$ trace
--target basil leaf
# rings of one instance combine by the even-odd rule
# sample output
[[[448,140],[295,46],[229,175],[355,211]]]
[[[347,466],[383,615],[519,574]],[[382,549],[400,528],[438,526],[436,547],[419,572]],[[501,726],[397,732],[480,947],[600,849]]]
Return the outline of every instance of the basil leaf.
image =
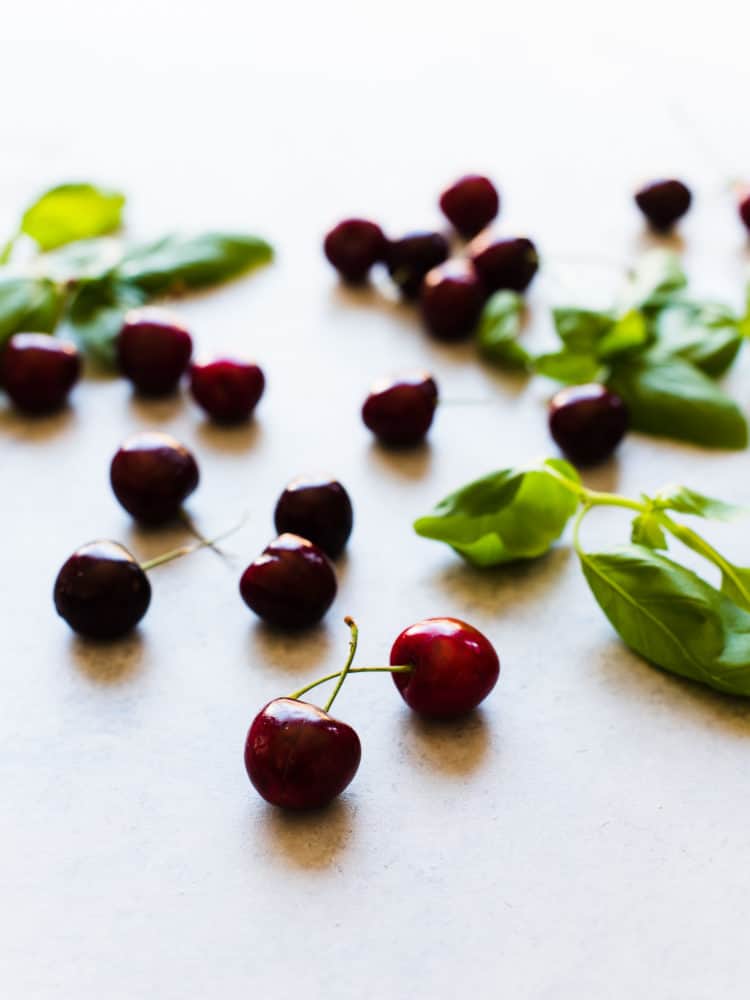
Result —
[[[504,368],[515,370],[527,369],[531,355],[516,341],[520,333],[524,306],[522,297],[515,292],[504,290],[492,295],[485,305],[480,318],[477,333],[477,342],[480,353],[490,361]]]
[[[117,269],[117,275],[122,281],[137,286],[150,295],[157,295],[215,284],[235,277],[253,267],[269,262],[273,255],[272,247],[259,237],[229,233],[211,232],[192,236],[172,234],[154,242],[133,248],[126,253]]]
[[[557,334],[569,350],[576,353],[593,353],[596,345],[613,327],[615,320],[613,315],[607,312],[596,311],[565,307],[553,309],[553,320]]]
[[[750,695],[750,613],[734,603],[691,571],[643,546],[632,545],[600,553],[579,553],[584,574],[595,598],[615,629],[630,648],[658,667],[728,693]]]
[[[747,508],[703,495],[684,486],[678,485],[669,485],[659,490],[653,499],[654,505],[663,510],[671,510],[704,518],[725,521],[729,521],[748,513]]]
[[[536,373],[566,384],[579,384],[596,381],[602,367],[600,363],[594,355],[563,350],[559,352],[539,355],[533,359],[533,368]]]
[[[618,319],[608,332],[603,335],[596,345],[597,357],[604,360],[644,347],[650,341],[650,336],[647,322],[643,313],[637,310],[630,310]]]
[[[127,311],[140,306],[147,300],[145,294],[136,287],[107,277],[82,284],[71,305],[67,317],[67,324],[72,335],[86,355],[98,365],[104,368],[111,369],[115,367],[115,343]]]
[[[721,592],[734,603],[750,612],[750,569],[730,564],[730,572],[723,571],[722,575]]]
[[[641,309],[649,311],[656,311],[666,305],[687,286],[687,278],[678,256],[671,251],[656,249],[644,254],[634,269],[630,272],[621,303],[621,311],[625,312],[632,309]]]
[[[688,362],[679,358],[663,359],[649,352],[637,358],[617,361],[606,384],[622,398],[629,408],[632,428],[651,434],[663,435],[711,447],[744,448],[747,443],[747,423],[737,405],[717,387],[711,379]]]
[[[640,514],[633,519],[631,526],[631,540],[633,544],[646,546],[651,549],[667,549],[668,545],[666,537],[656,514],[649,512]]]
[[[81,280],[102,277],[118,264],[122,256],[122,251],[119,242],[108,237],[78,241],[43,255],[40,261],[46,275],[59,282],[77,282]]]
[[[27,209],[22,218],[20,230],[34,239],[42,250],[50,250],[70,242],[111,233],[120,227],[125,197],[121,193],[103,189],[85,183],[64,184],[49,190]]]
[[[0,279],[0,349],[4,346],[8,339],[16,332],[41,332],[50,333],[55,329],[63,303],[63,294],[52,281],[45,278],[8,277]]]
[[[717,377],[725,372],[734,362],[742,342],[742,334],[738,320],[727,308],[718,304],[707,303],[701,304],[685,303],[666,308],[658,316],[656,324],[659,351],[665,355],[678,356],[690,362],[712,377]]]
[[[577,507],[578,501],[575,491],[568,489],[550,469],[577,485],[580,480],[574,468],[563,460],[548,459],[541,466],[527,469],[505,469],[474,481],[441,501],[430,515],[417,519],[414,530],[421,536],[445,542],[473,565],[485,567],[520,559],[534,558],[545,553],[559,536]]]

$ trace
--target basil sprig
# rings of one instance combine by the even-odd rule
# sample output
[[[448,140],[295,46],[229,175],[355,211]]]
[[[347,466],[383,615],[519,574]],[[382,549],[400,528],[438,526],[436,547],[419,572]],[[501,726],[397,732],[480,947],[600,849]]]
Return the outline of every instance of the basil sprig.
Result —
[[[480,352],[491,362],[506,369],[524,369],[570,385],[600,380],[620,395],[627,404],[634,429],[717,448],[744,448],[748,439],[747,421],[738,406],[715,382],[734,362],[745,337],[750,336],[750,307],[742,317],[721,303],[693,301],[687,294],[687,279],[675,254],[659,249],[646,254],[629,278],[617,308],[604,312],[571,307],[553,309],[552,317],[561,346],[555,351],[534,355],[519,342],[522,301],[511,293],[499,293],[488,301],[478,329],[477,340]]]
[[[569,464],[552,459],[521,469],[504,469],[466,485],[439,503],[431,514],[415,521],[417,534],[445,542],[473,565],[484,567],[540,556],[550,548],[575,512],[574,545],[585,578],[596,601],[625,643],[653,665],[727,693],[750,696],[750,568],[735,566],[689,525],[675,519],[675,515],[730,520],[748,511],[681,486],[669,486],[639,500],[587,489]],[[599,506],[621,507],[632,512],[631,542],[598,552],[586,551],[581,541],[581,524],[590,511]],[[720,590],[665,553],[670,538],[677,539],[721,572]]]
[[[47,191],[23,215],[19,232],[34,239],[42,253],[32,262],[33,274],[28,277],[0,267],[0,350],[11,334],[21,331],[53,332],[60,322],[89,358],[104,368],[113,366],[115,340],[126,311],[152,299],[216,285],[272,260],[274,250],[265,240],[253,235],[232,232],[174,233],[144,244],[126,245],[105,236],[120,228],[125,196],[87,184],[68,184]],[[11,256],[17,235],[6,245],[0,263]]]

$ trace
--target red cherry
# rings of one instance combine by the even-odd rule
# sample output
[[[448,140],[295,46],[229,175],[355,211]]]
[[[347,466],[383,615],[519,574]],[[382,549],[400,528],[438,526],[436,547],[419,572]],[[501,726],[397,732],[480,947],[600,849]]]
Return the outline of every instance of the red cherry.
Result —
[[[39,414],[52,412],[63,406],[70,391],[80,377],[81,365],[79,354],[74,345],[41,333],[17,333],[11,337],[2,355],[2,385],[17,408],[28,413]]]
[[[500,239],[489,243],[485,238],[480,238],[471,245],[469,252],[474,267],[488,294],[503,289],[524,292],[538,270],[539,260],[535,246],[532,241],[524,237]]]
[[[684,183],[676,179],[664,179],[648,183],[638,190],[634,196],[635,202],[653,229],[663,233],[669,231],[680,218],[687,213],[692,201],[691,191]]]
[[[141,432],[130,437],[119,448],[112,460],[110,468],[110,481],[115,496],[128,513],[141,522],[155,524],[163,523],[177,516],[184,500],[198,487],[199,471],[195,458],[187,448],[170,436],[159,432]]]
[[[423,281],[420,296],[421,313],[427,330],[437,339],[447,341],[463,340],[471,336],[478,322],[486,298],[484,288],[471,264],[465,261],[453,261],[435,268],[428,273]]]
[[[328,260],[339,272],[342,279],[353,284],[363,283],[366,279],[372,266],[383,259],[386,251],[387,241],[380,227],[371,221],[357,218],[351,218],[341,222],[326,235],[324,242],[324,252]]]
[[[496,188],[487,177],[479,175],[468,175],[461,178],[443,192],[440,198],[440,207],[448,219],[463,237],[471,239],[483,229],[497,216],[499,209],[499,196]]]
[[[738,204],[738,212],[740,219],[746,228],[750,233],[750,188],[746,188],[741,192]]]
[[[500,666],[497,654],[488,639],[471,625],[454,618],[434,618],[421,621],[404,630],[394,642],[390,657],[391,664],[410,665],[414,668],[409,672],[392,674],[393,680],[405,702],[417,713],[436,718],[452,718],[465,714],[478,706],[494,687],[499,676]]]
[[[211,418],[218,422],[233,423],[248,419],[253,412],[264,391],[265,379],[261,368],[253,363],[235,359],[221,358],[211,361],[193,364],[190,369],[190,389],[192,396]]]
[[[414,375],[389,380],[385,379],[375,383],[362,408],[363,421],[382,443],[392,446],[408,446],[418,444],[424,437],[431,425],[438,400],[437,384],[429,374],[420,372]]]
[[[253,720],[247,736],[244,755],[245,765],[250,780],[261,796],[273,805],[296,810],[319,808],[326,805],[349,785],[357,771],[361,757],[361,744],[356,731],[347,724],[332,717],[325,711],[309,703],[290,698],[277,698],[267,704]]]
[[[139,392],[149,395],[166,395],[175,391],[181,377],[187,369],[192,352],[192,340],[189,333],[179,320],[166,311],[155,308],[133,310],[127,314],[117,339],[117,358],[119,369],[133,384]]]

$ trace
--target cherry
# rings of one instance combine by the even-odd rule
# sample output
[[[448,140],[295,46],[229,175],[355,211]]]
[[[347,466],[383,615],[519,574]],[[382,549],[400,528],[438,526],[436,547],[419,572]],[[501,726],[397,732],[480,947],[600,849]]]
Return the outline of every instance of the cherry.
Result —
[[[157,432],[141,432],[127,439],[116,453],[111,463],[110,476],[112,488],[119,502],[134,518],[145,523],[160,524],[177,516],[183,502],[196,488],[199,482],[199,468],[190,450],[168,435]]]
[[[353,512],[350,497],[339,481],[300,477],[290,482],[281,495],[276,505],[274,516],[275,527],[279,534],[291,533],[310,540],[321,548],[331,558],[337,557],[344,548],[351,533],[353,522]]]
[[[246,604],[260,617],[271,624],[284,628],[303,628],[317,623],[328,610],[337,592],[337,584],[334,569],[322,549],[312,542],[295,534],[284,533],[269,544],[258,558],[248,565],[240,579],[240,593]]]
[[[499,196],[496,188],[487,177],[479,175],[466,175],[445,190],[440,197],[440,206],[444,214],[462,236],[470,240],[487,226],[497,216],[499,209]]]
[[[120,370],[133,384],[138,391],[147,395],[166,395],[175,391],[181,377],[187,369],[192,352],[192,338],[179,320],[164,310],[153,308],[131,310],[127,315],[116,341],[117,362]]]
[[[621,398],[603,385],[593,383],[569,387],[558,392],[549,403],[549,427],[551,435],[564,454],[574,463],[580,465],[590,465],[604,461],[611,455],[623,437],[629,424],[627,407]]]
[[[539,259],[535,246],[532,241],[524,237],[507,238],[491,242],[481,238],[473,243],[469,249],[469,254],[475,269],[488,294],[503,289],[524,292],[539,268]]]
[[[423,280],[420,298],[421,313],[428,331],[437,339],[448,341],[466,339],[473,333],[480,316],[485,299],[484,289],[472,265],[467,262],[449,262],[430,271]]]
[[[351,218],[341,222],[326,235],[324,242],[324,254],[345,281],[354,284],[365,282],[372,266],[383,259],[387,243],[386,238],[378,225],[365,219]]]
[[[21,410],[34,414],[48,413],[57,410],[65,403],[69,393],[80,377],[81,363],[77,349],[74,345],[41,333],[17,333],[10,338],[2,355],[2,384],[14,404]]]
[[[393,680],[403,699],[415,712],[427,716],[446,719],[463,715],[478,706],[496,685],[500,669],[498,657],[492,645],[484,635],[472,626],[457,619],[442,617],[420,621],[401,632],[393,644],[390,658],[391,664],[413,666],[410,671],[401,669],[392,673]]]
[[[78,634],[99,639],[112,639],[123,635],[135,627],[147,611],[151,598],[151,587],[144,570],[128,550],[118,543],[110,541],[94,541],[76,550],[60,569],[54,585],[54,602],[58,613]]]
[[[362,408],[362,417],[365,424],[378,438],[382,443],[393,446],[407,446],[419,443],[424,437],[432,422],[438,399],[437,385],[429,374],[422,372],[390,380],[384,379],[374,384]]]
[[[692,199],[691,191],[684,183],[676,179],[664,179],[650,182],[639,189],[634,196],[635,202],[652,227],[658,231],[664,232],[670,230],[673,226],[689,209]]]
[[[738,203],[738,211],[741,221],[750,233],[750,188],[742,190]]]
[[[425,275],[435,267],[447,260],[449,253],[449,245],[444,236],[437,232],[415,232],[407,235],[400,239],[388,243],[385,255],[385,260],[391,277],[405,297],[412,298],[418,294]]]
[[[190,368],[190,391],[196,402],[217,422],[234,423],[248,419],[253,412],[264,391],[265,379],[262,370],[254,363],[235,359],[221,358],[215,360],[192,364]]]

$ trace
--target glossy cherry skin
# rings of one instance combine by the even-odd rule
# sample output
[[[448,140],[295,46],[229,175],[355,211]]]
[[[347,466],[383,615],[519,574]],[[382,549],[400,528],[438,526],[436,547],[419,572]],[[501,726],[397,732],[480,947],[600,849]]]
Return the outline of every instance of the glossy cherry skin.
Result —
[[[691,205],[692,197],[690,190],[684,183],[676,179],[666,179],[650,182],[639,189],[634,196],[635,202],[654,230],[664,232],[670,230],[679,219],[686,214]]]
[[[578,465],[591,465],[607,460],[622,439],[629,426],[629,418],[626,405],[620,397],[602,385],[596,383],[565,388],[555,395],[549,405],[548,421],[551,435],[566,457]]]
[[[440,207],[445,215],[459,233],[466,239],[471,239],[484,229],[498,214],[500,202],[498,191],[487,177],[480,175],[466,175],[445,190],[440,197]]]
[[[438,340],[453,341],[466,339],[472,335],[478,322],[485,299],[484,288],[470,262],[455,261],[444,264],[430,271],[424,279],[420,295],[420,308],[423,320],[429,333]]]
[[[470,258],[487,294],[503,289],[519,292],[525,291],[539,268],[538,254],[532,241],[524,237],[500,239],[489,243],[486,239],[478,239],[470,248]]]
[[[112,639],[124,635],[137,625],[148,609],[151,598],[151,588],[146,574],[132,555],[120,544],[110,541],[95,541],[82,546],[62,565],[55,582],[53,596],[57,612],[75,632],[88,637],[100,639]]]
[[[374,384],[362,408],[362,418],[364,423],[377,437],[384,444],[397,447],[415,445],[422,441],[432,423],[438,400],[438,390],[435,381],[429,374],[420,372],[410,376],[405,376],[390,380],[384,379]]]
[[[145,395],[161,396],[173,393],[188,367],[192,353],[192,338],[180,321],[166,311],[154,308],[131,310],[126,316],[116,342],[117,363],[122,374],[132,382],[137,391]]]
[[[159,524],[170,520],[177,515],[184,501],[196,488],[199,482],[199,471],[195,458],[187,448],[168,435],[158,432],[141,432],[127,439],[115,454],[110,467],[110,481],[115,495],[122,506],[138,521],[151,524]]]
[[[250,780],[261,796],[270,803],[287,809],[300,810],[319,808],[328,804],[348,786],[357,772],[361,758],[361,744],[356,731],[347,724],[332,717],[318,707],[306,702],[288,698],[277,698],[266,705],[252,722],[247,736],[244,755],[245,765]]]
[[[74,345],[44,334],[34,333],[17,333],[10,338],[2,354],[1,375],[0,383],[12,401],[19,409],[31,414],[49,413],[61,408],[65,403],[69,393],[80,377],[81,371],[80,355]]]
[[[746,229],[750,232],[750,189],[747,189],[742,192],[738,201],[738,213],[741,220]]]
[[[386,250],[385,259],[390,276],[406,298],[413,298],[418,294],[425,275],[435,267],[447,260],[450,250],[447,240],[440,232],[416,232],[394,241],[390,241]]]
[[[337,590],[336,576],[332,565],[322,549],[307,539],[291,533],[284,533],[269,544],[260,556],[245,569],[240,581],[240,593],[246,604],[263,620],[278,627],[292,629],[308,627],[320,621],[334,600]]]
[[[212,419],[220,423],[236,423],[249,419],[259,401],[265,388],[265,377],[259,366],[253,363],[235,359],[221,358],[215,360],[192,364],[190,368],[190,390],[194,399]]]
[[[477,707],[491,691],[498,680],[500,665],[496,651],[487,638],[471,625],[454,618],[434,618],[421,621],[404,630],[396,639],[391,650],[390,663],[394,665],[410,665],[414,668],[408,673],[392,673],[392,678],[403,699],[415,712],[429,717],[446,719],[460,716]]]
[[[342,279],[354,285],[366,281],[372,266],[384,258],[387,242],[382,230],[376,223],[361,218],[350,218],[341,222],[326,235],[324,242],[324,253],[328,260],[339,273]]]
[[[279,534],[292,533],[307,539],[319,546],[331,558],[338,556],[344,548],[352,531],[353,521],[353,510],[349,495],[341,483],[336,480],[299,477],[288,484],[277,502],[274,514],[275,527]]]

